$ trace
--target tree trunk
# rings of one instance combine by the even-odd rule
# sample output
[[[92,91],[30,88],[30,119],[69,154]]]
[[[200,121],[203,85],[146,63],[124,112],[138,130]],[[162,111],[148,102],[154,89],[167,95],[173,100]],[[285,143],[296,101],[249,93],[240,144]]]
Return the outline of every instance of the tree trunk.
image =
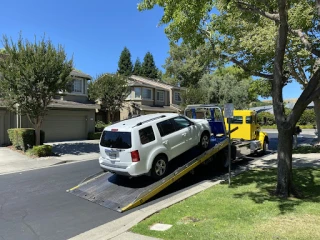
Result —
[[[41,124],[37,123],[36,125],[35,123],[35,127],[36,139],[36,144],[35,145],[37,146],[41,144],[40,140],[41,140],[40,134]]]
[[[320,142],[320,136],[319,132],[320,128],[320,100],[319,98],[313,101],[314,103],[314,110],[316,117],[316,125],[318,133],[318,136],[317,141]]]
[[[278,127],[278,150],[277,148],[278,156],[277,158],[278,162],[278,177],[277,182],[276,195],[285,198],[289,197],[292,192],[293,194],[293,189],[294,189],[292,181],[292,153],[293,135],[293,131],[292,129],[288,130],[284,130]]]

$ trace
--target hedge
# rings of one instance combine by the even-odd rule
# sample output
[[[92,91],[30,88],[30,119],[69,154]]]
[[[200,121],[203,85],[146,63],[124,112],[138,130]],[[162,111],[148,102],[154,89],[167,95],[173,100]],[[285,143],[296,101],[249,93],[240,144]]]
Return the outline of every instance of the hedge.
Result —
[[[28,154],[40,157],[50,156],[53,155],[52,148],[52,146],[48,145],[41,145],[39,146],[33,146],[33,148],[28,150]]]
[[[316,123],[316,117],[313,109],[306,109],[301,116],[297,124],[298,125],[315,125]],[[275,116],[272,114],[268,112],[261,112],[257,114],[257,119],[259,124],[264,125],[272,125],[276,124],[275,121]],[[289,109],[285,109],[285,113],[287,117],[289,115],[291,110]]]
[[[257,120],[259,124],[264,125],[271,125],[275,124],[275,116],[272,114],[268,112],[262,112],[257,114]]]
[[[35,129],[31,128],[12,128],[14,129],[9,129],[7,130],[9,137],[10,141],[15,148],[18,149],[25,151],[30,148],[32,148],[35,144],[36,140],[35,135]],[[41,131],[40,143],[43,144],[45,137],[45,133],[42,131]]]
[[[102,132],[104,129],[106,127],[112,124],[110,123],[105,123],[102,121],[97,121],[95,124],[95,131],[98,132]]]
[[[100,139],[102,132],[89,132],[88,134],[88,138],[89,140],[93,140]]]

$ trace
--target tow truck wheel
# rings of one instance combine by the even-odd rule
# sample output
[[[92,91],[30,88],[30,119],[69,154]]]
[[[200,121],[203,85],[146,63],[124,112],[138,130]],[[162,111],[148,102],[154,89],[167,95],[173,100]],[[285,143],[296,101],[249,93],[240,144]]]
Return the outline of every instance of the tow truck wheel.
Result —
[[[216,167],[220,170],[226,170],[224,169],[228,168],[229,164],[228,155],[228,149],[226,148],[220,151],[216,154],[216,159],[217,163]]]
[[[202,133],[200,140],[200,144],[199,142],[200,147],[204,150],[207,150],[209,148],[210,142],[210,135],[208,133],[204,132],[205,133]]]
[[[264,139],[262,151],[262,155],[265,155],[267,151],[268,147],[266,139]]]
[[[151,171],[151,177],[156,180],[158,180],[164,177],[167,171],[168,165],[167,157],[164,155],[159,155],[154,159]]]

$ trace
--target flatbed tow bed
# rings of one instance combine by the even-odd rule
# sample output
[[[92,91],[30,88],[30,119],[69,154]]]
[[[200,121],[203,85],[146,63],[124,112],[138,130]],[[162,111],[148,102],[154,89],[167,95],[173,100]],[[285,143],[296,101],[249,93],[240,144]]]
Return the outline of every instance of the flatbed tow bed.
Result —
[[[209,160],[228,145],[228,139],[224,136],[220,138],[211,138],[210,147],[207,151],[203,152],[196,148],[191,149],[180,156],[176,159],[170,161],[169,168],[169,174],[164,178],[155,182],[149,177],[145,176],[130,178],[132,179],[125,178],[109,172],[102,172],[88,178],[76,186],[66,191],[72,194],[85,199],[89,201],[119,212],[123,212],[136,207],[142,204],[173,183],[201,164]]]

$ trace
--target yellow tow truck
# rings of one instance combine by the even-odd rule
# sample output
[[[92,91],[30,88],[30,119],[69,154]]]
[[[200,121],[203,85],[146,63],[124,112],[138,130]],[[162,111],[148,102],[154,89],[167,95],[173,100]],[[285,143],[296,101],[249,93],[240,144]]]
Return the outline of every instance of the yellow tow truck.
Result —
[[[257,115],[255,111],[251,110],[234,110],[230,125],[231,132],[230,137],[232,141],[232,159],[241,158],[241,157],[256,153],[265,154],[268,148],[269,140],[267,133],[263,132],[260,127],[257,121]],[[223,118],[223,110],[222,114],[213,110],[218,106],[214,104],[199,104],[197,105],[188,105],[185,109],[184,114],[190,118],[197,119],[207,119],[211,127],[212,133],[215,137],[220,137],[225,133],[229,131],[228,126],[227,118]],[[237,130],[233,131],[232,130],[237,128]]]

